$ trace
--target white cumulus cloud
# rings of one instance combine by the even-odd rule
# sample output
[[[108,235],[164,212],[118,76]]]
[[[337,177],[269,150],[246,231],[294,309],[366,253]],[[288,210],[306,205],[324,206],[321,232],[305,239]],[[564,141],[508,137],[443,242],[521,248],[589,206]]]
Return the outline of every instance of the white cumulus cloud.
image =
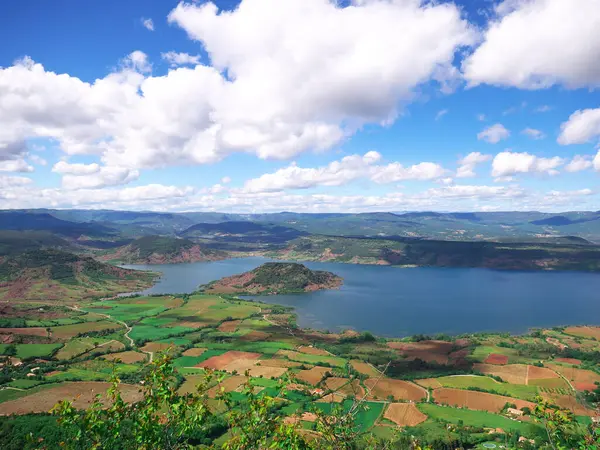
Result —
[[[492,159],[492,155],[483,154],[479,152],[472,152],[463,158],[458,161],[459,166],[456,173],[456,178],[466,178],[475,176],[475,170],[476,166]]]
[[[171,67],[175,67],[185,65],[195,65],[200,64],[200,55],[191,55],[187,53],[181,52],[170,51],[165,53],[161,53],[161,58],[168,62]]]
[[[513,86],[526,89],[546,88],[556,84],[561,84],[571,88],[600,86],[600,4],[600,0],[506,0],[495,9],[499,16],[490,22],[484,36],[483,42],[463,64],[464,75],[471,85],[484,83],[505,86]]]
[[[577,172],[588,169],[592,166],[592,158],[588,156],[575,155],[570,162],[566,165],[564,169],[568,172]]]
[[[507,139],[510,135],[510,131],[505,128],[502,124],[497,123],[485,129],[479,133],[477,135],[478,140],[483,140],[489,143],[496,144],[502,140]]]
[[[520,133],[527,136],[531,138],[532,139],[537,140],[545,138],[545,134],[541,131],[536,129],[527,127]]]
[[[558,138],[558,143],[562,145],[581,144],[592,141],[594,139],[600,137],[600,108],[592,109],[578,110],[571,115],[568,120],[561,125],[561,133]]]
[[[564,158],[556,157],[549,158],[539,157],[524,152],[522,153],[504,151],[496,155],[492,163],[492,176],[497,177],[505,177],[521,173],[544,173],[550,175],[555,175],[558,173],[557,168],[561,166],[564,162]]]
[[[324,167],[312,168],[302,168],[293,163],[289,166],[272,173],[263,175],[245,182],[244,192],[266,192],[281,191],[287,189],[305,189],[320,186],[340,186],[360,178],[365,178],[377,183],[381,184],[407,180],[432,180],[444,176],[447,172],[438,164],[426,162],[406,167],[397,162],[384,165],[376,165],[381,159],[379,152],[369,151],[362,156],[358,155],[347,156],[338,161],[334,161]]]
[[[23,159],[19,159],[15,160],[8,160],[0,161],[0,172],[33,172],[34,168],[30,165]]]
[[[125,57],[116,71],[92,82],[86,82],[68,74],[56,74],[27,57],[10,67],[0,68],[0,99],[11,99],[0,103],[0,159],[6,153],[21,152],[22,143],[31,138],[51,138],[67,155],[96,154],[104,165],[134,169],[213,163],[237,152],[247,152],[266,159],[290,159],[303,152],[329,150],[367,123],[388,124],[394,121],[403,107],[414,99],[423,85],[434,82],[446,91],[461,76],[453,64],[459,51],[475,43],[477,32],[461,15],[461,10],[452,3],[423,4],[419,1],[366,1],[343,7],[327,0],[243,0],[235,11],[219,11],[213,3],[180,3],[169,15],[169,22],[181,27],[206,50],[212,65],[177,67],[162,76],[153,76],[151,62],[146,54],[138,49]]]
[[[154,23],[152,19],[150,18],[141,18],[141,22],[144,27],[148,30],[150,31],[154,31]]]

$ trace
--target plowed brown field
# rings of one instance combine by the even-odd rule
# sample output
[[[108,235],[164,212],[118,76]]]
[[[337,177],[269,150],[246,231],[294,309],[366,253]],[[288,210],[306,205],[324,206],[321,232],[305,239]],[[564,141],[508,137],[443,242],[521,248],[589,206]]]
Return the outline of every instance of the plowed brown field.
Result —
[[[564,332],[571,335],[589,338],[600,340],[600,327],[593,327],[581,326],[579,327],[568,327],[564,329]]]
[[[111,385],[104,382],[66,382],[54,387],[46,389],[18,399],[4,402],[0,406],[1,415],[37,413],[46,413],[57,403],[62,400],[68,400],[73,401],[73,407],[80,409],[87,408],[97,394],[102,394],[104,402],[108,402],[106,392]],[[127,402],[135,402],[141,400],[142,396],[139,386],[124,384],[120,384],[119,387],[123,399]]]
[[[310,369],[306,370],[301,370],[295,375],[297,379],[301,380],[310,384],[314,386],[320,382],[323,377],[327,372],[331,372],[333,369],[327,367],[315,366]]]
[[[423,388],[413,383],[401,380],[389,379],[384,378],[380,379],[376,378],[369,378],[364,383],[369,391],[368,399],[373,399],[386,400],[390,395],[396,400],[403,400],[418,401],[427,396],[427,391]]]
[[[146,361],[147,357],[146,354],[134,351],[124,351],[126,352],[113,353],[101,356],[100,358],[112,361],[120,360],[124,363],[130,364],[139,362]]]
[[[509,397],[489,393],[447,388],[440,388],[433,391],[433,398],[438,403],[461,407],[465,407],[469,409],[486,411],[495,413],[500,412],[506,403],[515,403],[518,409],[525,407],[533,409],[535,405],[533,403]]]
[[[420,411],[418,409],[413,403],[391,403],[385,412],[384,417],[402,427],[405,426],[415,426],[423,422],[427,419],[427,416]]]
[[[214,356],[202,362],[194,367],[210,368],[218,370],[222,370],[228,365],[234,361],[240,359],[252,359],[256,360],[262,355],[258,353],[245,352],[239,351],[230,351],[218,356]]]
[[[497,354],[491,353],[484,361],[484,363],[488,364],[499,365],[505,365],[507,364],[509,359],[508,356],[504,355]]]

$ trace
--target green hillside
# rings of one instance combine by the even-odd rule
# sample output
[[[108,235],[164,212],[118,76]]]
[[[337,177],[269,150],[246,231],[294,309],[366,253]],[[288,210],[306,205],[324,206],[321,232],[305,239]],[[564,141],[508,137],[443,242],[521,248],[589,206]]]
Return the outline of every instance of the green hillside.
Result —
[[[271,257],[298,260],[311,260],[408,266],[465,267],[478,267],[519,270],[571,270],[594,271],[600,270],[600,247],[584,242],[580,245],[576,244],[522,243],[505,243],[414,239],[401,237],[389,238],[339,237],[318,235],[299,238],[291,242],[286,249],[265,253]]]
[[[135,240],[128,245],[106,252],[101,255],[101,259],[106,260],[117,261],[121,263],[134,264],[149,264],[164,263],[191,262],[222,259],[225,255],[221,252],[216,250],[206,248],[187,239],[182,239],[164,236],[151,235],[143,237]]]
[[[224,278],[210,284],[206,288],[206,292],[241,293],[264,294],[289,293],[297,293],[339,287],[342,283],[342,279],[333,273],[325,271],[314,271],[301,264],[293,263],[279,263],[271,262],[264,264],[249,272]]]
[[[58,250],[48,249],[30,251],[14,256],[6,258],[0,265],[0,298],[15,300],[72,300],[106,294],[110,294],[141,289],[152,284],[155,275],[149,273],[124,269],[99,262],[89,257],[84,257]]]

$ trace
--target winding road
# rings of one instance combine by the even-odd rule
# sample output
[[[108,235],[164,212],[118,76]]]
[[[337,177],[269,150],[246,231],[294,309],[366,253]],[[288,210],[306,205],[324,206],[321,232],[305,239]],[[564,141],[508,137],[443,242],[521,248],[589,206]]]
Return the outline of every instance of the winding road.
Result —
[[[122,321],[118,320],[107,314],[94,312],[94,313],[104,317],[111,321],[119,324],[125,327],[127,331],[124,333],[124,337],[130,342],[131,347],[137,348],[141,352],[145,354],[149,355],[149,362],[153,361],[154,352],[146,351],[139,348],[135,345],[135,341],[128,334],[134,329],[126,323]],[[83,310],[76,306],[72,307],[73,306],[67,306],[67,308],[77,311],[89,313],[89,311]],[[106,345],[106,343],[102,345]]]

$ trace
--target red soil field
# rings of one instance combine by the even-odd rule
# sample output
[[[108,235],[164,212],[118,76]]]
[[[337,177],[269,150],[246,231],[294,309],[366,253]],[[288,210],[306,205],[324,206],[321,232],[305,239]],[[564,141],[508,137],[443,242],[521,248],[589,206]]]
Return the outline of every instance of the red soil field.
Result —
[[[573,365],[581,365],[582,363],[582,361],[578,359],[572,358],[555,358],[555,361]]]
[[[148,358],[146,354],[134,351],[124,351],[126,352],[113,353],[101,356],[100,358],[107,360],[113,361],[120,360],[124,363],[129,364],[145,361]]]
[[[467,357],[468,351],[456,350],[457,347],[469,342],[465,340],[459,340],[455,342],[451,342],[436,340],[425,340],[418,342],[389,342],[388,346],[396,350],[409,359],[419,359],[428,362],[434,362],[440,364],[453,364]]]
[[[598,388],[599,386],[593,383],[580,382],[578,383],[574,383],[574,386],[576,390],[581,391],[589,391],[591,392]]]
[[[427,416],[420,411],[418,409],[413,403],[391,403],[385,412],[384,417],[402,427],[405,426],[415,426],[423,422],[427,419]]]
[[[484,361],[484,363],[488,364],[501,365],[506,365],[508,362],[508,356],[504,355],[497,354],[491,353]]]
[[[196,348],[192,348],[188,349],[181,354],[184,356],[193,356],[195,357],[200,356],[208,349],[204,348],[200,348],[194,347]]]
[[[585,387],[596,382],[600,382],[600,375],[590,370],[580,369],[573,367],[562,366],[555,364],[548,364],[548,366],[562,375],[566,378],[572,383],[573,383],[576,390],[578,385]]]
[[[447,388],[441,388],[433,390],[433,397],[436,402],[442,404],[446,404],[454,406],[463,407],[474,410],[480,410],[497,413],[500,412],[506,403],[514,403],[519,410],[526,406],[533,410],[535,405],[530,402],[509,397],[481,392]]]
[[[330,356],[332,355],[328,352],[324,350],[315,347],[305,346],[300,346],[297,350],[297,351],[302,353],[315,355],[324,356]]]
[[[364,384],[369,391],[368,399],[373,399],[386,400],[390,395],[397,400],[402,400],[419,401],[427,396],[427,391],[423,388],[413,383],[401,380],[381,378],[383,379],[371,378],[365,381]]]
[[[296,374],[296,378],[300,380],[304,381],[314,386],[319,383],[325,374],[325,373],[333,371],[334,369],[327,367],[315,366],[308,370],[301,370]]]
[[[22,328],[1,328],[0,333],[11,334],[29,335],[34,336],[42,336],[46,337],[48,334],[45,328],[39,327],[26,327]]]
[[[221,370],[234,361],[238,359],[254,359],[256,360],[262,355],[258,353],[243,352],[241,351],[230,351],[218,356],[214,356],[206,360],[195,366],[195,367],[210,368],[218,370]]]
[[[600,327],[594,327],[581,326],[577,327],[568,327],[564,329],[564,333],[573,335],[600,340]]]
[[[219,331],[224,332],[229,332],[227,333],[235,332],[238,326],[241,322],[241,320],[230,320],[232,321],[227,321],[222,323],[218,328]]]
[[[1,415],[37,413],[46,413],[58,402],[62,400],[68,400],[73,401],[73,406],[79,409],[87,408],[97,394],[103,394],[103,401],[108,402],[105,393],[112,384],[103,382],[66,382],[51,388],[40,391],[15,400],[8,401],[1,404]],[[139,386],[124,384],[120,384],[119,387],[123,399],[127,402],[133,402],[141,400],[142,396]]]

